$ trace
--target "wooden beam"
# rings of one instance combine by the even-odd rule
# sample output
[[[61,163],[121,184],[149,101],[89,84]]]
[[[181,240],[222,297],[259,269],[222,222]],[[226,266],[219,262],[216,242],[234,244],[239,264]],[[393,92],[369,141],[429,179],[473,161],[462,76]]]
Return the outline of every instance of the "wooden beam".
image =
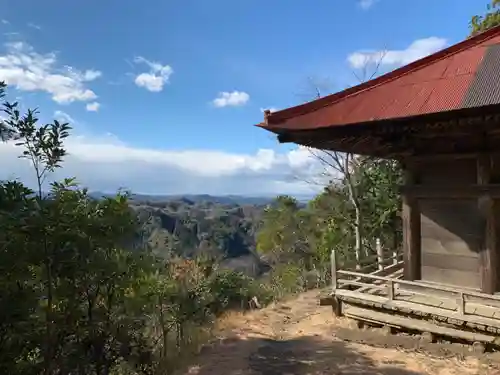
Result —
[[[416,331],[425,332],[430,332],[437,335],[448,337],[452,337],[472,342],[478,342],[490,344],[494,343],[496,338],[494,334],[487,334],[476,332],[471,332],[463,330],[444,326],[431,321],[393,314],[385,311],[377,311],[369,307],[359,307],[355,305],[346,304],[345,312],[345,316],[354,319],[358,319],[380,324],[387,324],[399,328],[404,328]],[[454,313],[456,316],[460,313]]]
[[[405,185],[400,188],[401,193],[416,198],[423,198],[436,199],[443,198],[452,199],[477,198],[487,196],[496,198],[500,198],[500,184],[491,184],[483,183],[485,184],[480,184],[464,186],[458,185]]]
[[[492,294],[496,292],[498,288],[497,267],[497,256],[496,231],[495,204],[490,189],[485,189],[482,194],[478,199],[479,210],[483,218],[484,226],[483,239],[479,257],[480,263],[481,290],[485,293]],[[490,155],[480,155],[477,160],[477,183],[486,187],[490,186],[492,174],[492,161]]]
[[[442,160],[446,161],[448,160],[467,159],[475,159],[482,153],[476,152],[465,152],[461,153],[457,152],[453,152],[451,153],[446,153],[426,154],[428,155],[423,154],[417,155],[419,154],[411,154],[403,156],[403,160],[406,159],[410,159],[415,162],[432,162],[438,160]]]
[[[490,154],[491,162],[490,183],[496,184],[500,184],[500,152],[493,152]]]
[[[477,258],[455,254],[453,256],[449,256],[449,254],[442,254],[432,253],[424,251],[422,254],[422,266],[433,267],[443,270],[452,270],[468,272],[473,273],[477,273],[478,269]]]
[[[412,281],[421,279],[421,223],[420,212],[417,199],[411,195],[402,193],[402,210],[403,232],[403,248],[404,270],[404,279]],[[406,184],[413,185],[417,183],[417,172],[414,165],[408,164],[404,167],[404,181]]]

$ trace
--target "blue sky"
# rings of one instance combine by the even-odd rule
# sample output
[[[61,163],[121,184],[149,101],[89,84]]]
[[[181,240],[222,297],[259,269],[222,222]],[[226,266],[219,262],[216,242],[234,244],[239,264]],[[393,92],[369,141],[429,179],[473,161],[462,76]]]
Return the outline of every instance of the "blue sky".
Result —
[[[165,194],[194,193],[262,195],[283,193],[308,194],[318,187],[308,182],[320,169],[305,150],[278,144],[273,136],[253,126],[262,119],[263,108],[285,108],[311,98],[311,82],[325,86],[324,92],[337,91],[358,83],[354,73],[384,49],[383,72],[400,66],[466,38],[470,17],[485,11],[486,1],[424,0],[405,2],[401,0],[253,0],[249,1],[199,0],[87,1],[83,2],[3,0],[0,28],[0,79],[10,83],[9,98],[19,98],[25,107],[38,107],[47,121],[54,117],[69,120],[74,127],[74,136],[68,143],[70,155],[64,169],[52,178],[74,175],[90,189],[111,191],[124,187],[143,193]],[[1,145],[0,178],[16,177],[31,182],[26,163],[14,160],[12,145]]]

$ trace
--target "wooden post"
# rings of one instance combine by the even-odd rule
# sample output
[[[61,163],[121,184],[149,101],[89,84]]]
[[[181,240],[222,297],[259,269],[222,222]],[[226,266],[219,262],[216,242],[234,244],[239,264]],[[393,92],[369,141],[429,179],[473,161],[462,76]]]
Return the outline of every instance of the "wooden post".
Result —
[[[500,201],[497,197],[497,199],[493,199],[492,206],[492,212],[490,226],[495,235],[494,241],[494,250],[495,257],[492,259],[494,263],[493,262],[492,266],[495,270],[494,275],[495,279],[495,292],[500,291]],[[495,152],[490,155],[491,164],[490,183],[497,184],[495,183],[500,183],[500,153]]]
[[[496,203],[488,193],[486,193],[478,199],[478,207],[483,218],[484,227],[483,234],[483,239],[479,257],[480,263],[481,291],[485,293],[492,294],[496,292],[498,288],[497,277],[497,227],[495,211],[497,211],[496,207]],[[477,160],[477,184],[490,184],[492,176],[492,165],[490,155],[486,154],[480,154]]]
[[[461,315],[465,315],[465,300],[464,293],[462,292],[460,292],[457,299],[457,312],[461,314]]]
[[[393,259],[393,264],[395,264],[399,261],[398,256],[401,250],[401,245],[398,241],[398,239],[396,235],[396,231],[397,227],[395,218],[391,221],[391,226],[393,234],[391,243]]]
[[[388,297],[391,301],[394,300],[395,295],[394,286],[394,282],[391,280],[387,282],[388,296]]]
[[[337,317],[342,317],[343,313],[342,299],[341,301],[337,296],[333,296],[332,299],[332,308],[333,314]]]
[[[403,194],[402,199],[403,240],[404,277],[405,280],[413,281],[421,279],[421,223],[420,212],[417,199],[406,194]],[[417,180],[414,166],[410,169],[405,165],[404,178],[405,185],[413,185],[417,184]]]
[[[337,256],[336,251],[334,248],[331,253],[331,272],[332,292],[336,292],[335,291],[337,288]]]
[[[376,246],[377,258],[378,268],[379,270],[383,270],[384,268],[384,263],[383,265],[384,260],[383,253],[383,247],[382,249],[380,238],[376,238]]]
[[[337,254],[335,249],[332,249],[331,254],[331,267],[332,289],[332,310],[335,316],[340,317],[342,316],[342,301],[338,297],[334,295],[336,290],[338,286],[337,267]]]

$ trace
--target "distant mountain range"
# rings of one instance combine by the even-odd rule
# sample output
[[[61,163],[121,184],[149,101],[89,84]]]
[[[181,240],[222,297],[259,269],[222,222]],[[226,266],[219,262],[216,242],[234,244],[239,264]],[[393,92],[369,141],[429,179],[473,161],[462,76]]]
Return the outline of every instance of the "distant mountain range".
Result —
[[[221,196],[214,196],[206,194],[166,195],[154,195],[132,194],[132,200],[157,202],[168,201],[177,201],[181,200],[187,202],[197,203],[204,202],[209,202],[217,204],[230,205],[234,204],[241,205],[264,205],[272,202],[274,198],[266,197],[249,197],[233,195]]]
[[[163,202],[170,201],[177,201],[182,200],[187,203],[192,202],[193,204],[203,202],[208,202],[225,205],[266,205],[272,202],[276,197],[257,197],[233,195],[216,196],[207,194],[197,194],[175,195],[158,195],[136,194],[132,194],[131,199],[135,201]],[[90,195],[96,198],[100,198],[104,196],[109,196],[110,194],[97,191],[98,192],[91,192]],[[304,203],[310,200],[313,197],[307,196],[296,197],[296,199]]]

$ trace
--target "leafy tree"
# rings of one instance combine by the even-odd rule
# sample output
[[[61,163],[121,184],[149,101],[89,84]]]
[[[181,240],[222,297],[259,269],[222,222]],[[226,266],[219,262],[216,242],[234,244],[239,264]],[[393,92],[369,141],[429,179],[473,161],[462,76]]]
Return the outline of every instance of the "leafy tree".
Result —
[[[471,32],[471,36],[487,30],[500,24],[500,0],[491,0],[490,4],[487,5],[487,12],[483,15],[477,15],[472,17],[470,24]]]
[[[370,216],[367,221],[365,231],[372,237],[380,238],[394,247],[398,245],[402,239],[401,224],[399,213],[401,205],[401,197],[399,191],[399,187],[402,183],[402,174],[401,168],[398,162],[393,160],[367,158],[364,162],[365,167],[362,172],[361,180],[364,187],[364,198],[363,203],[365,210]]]
[[[36,178],[36,191],[17,181],[0,182],[0,314],[0,372],[8,374],[86,374],[107,375],[119,370],[148,374],[158,370],[165,358],[174,359],[192,343],[191,335],[185,332],[190,326],[206,326],[214,315],[233,305],[235,300],[249,299],[249,280],[231,273],[221,276],[212,263],[171,258],[159,258],[145,249],[140,251],[129,245],[137,240],[137,216],[130,206],[127,192],[96,200],[72,178],[50,183],[46,192],[47,183],[51,173],[61,166],[66,152],[63,142],[69,135],[70,125],[57,122],[40,126],[35,110],[21,115],[16,102],[2,105],[8,118],[1,123],[2,139],[13,141],[21,150],[21,157],[30,161]],[[4,85],[0,85],[0,95],[4,95]],[[233,282],[223,283],[224,277]]]
[[[325,188],[323,192],[310,202],[310,209],[315,213],[314,217],[316,233],[317,243],[316,251],[318,263],[323,264],[329,262],[332,249],[336,249],[342,253],[342,259],[355,262],[355,255],[351,250],[354,246],[354,242],[352,226],[353,216],[352,208],[349,203],[349,199],[343,186],[335,183],[333,183]]]
[[[300,209],[297,200],[288,196],[279,196],[265,211],[263,215],[261,227],[257,234],[257,251],[265,255],[272,263],[285,262],[290,260],[301,261],[307,267],[310,263],[311,245],[308,240],[309,224],[309,220],[308,213]]]

